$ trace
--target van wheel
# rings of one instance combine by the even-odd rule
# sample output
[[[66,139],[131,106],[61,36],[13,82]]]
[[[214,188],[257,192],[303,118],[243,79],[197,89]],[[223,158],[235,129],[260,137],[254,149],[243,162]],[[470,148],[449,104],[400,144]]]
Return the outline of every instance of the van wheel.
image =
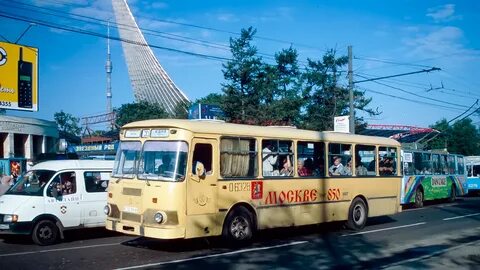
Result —
[[[454,202],[456,199],[456,186],[453,184],[452,183],[451,190],[451,194],[448,201],[450,202]]]
[[[254,230],[253,218],[250,212],[244,207],[240,206],[231,211],[227,216],[223,229],[223,236],[226,240],[230,240],[237,244],[247,243],[252,239]]]
[[[51,245],[55,243],[57,241],[59,233],[59,229],[58,228],[52,221],[48,220],[40,220],[35,226],[32,233],[32,238],[33,242],[37,244],[42,246]]]
[[[368,209],[364,200],[358,197],[352,201],[352,202],[350,206],[348,215],[347,226],[349,229],[356,230],[360,230],[364,228],[366,224],[368,215]]]
[[[414,204],[416,208],[422,208],[424,204],[424,195],[422,189],[419,187],[418,187],[415,192],[415,199]]]

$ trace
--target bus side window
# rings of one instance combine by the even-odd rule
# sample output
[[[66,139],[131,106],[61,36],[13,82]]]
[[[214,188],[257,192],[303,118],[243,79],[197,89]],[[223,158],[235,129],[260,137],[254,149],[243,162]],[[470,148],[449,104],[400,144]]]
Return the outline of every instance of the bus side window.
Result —
[[[194,154],[193,155],[193,159],[192,170],[194,174],[196,174],[195,170],[196,164],[196,162],[201,162],[204,166],[206,174],[208,175],[212,174],[212,145],[210,144],[197,143],[195,146]]]

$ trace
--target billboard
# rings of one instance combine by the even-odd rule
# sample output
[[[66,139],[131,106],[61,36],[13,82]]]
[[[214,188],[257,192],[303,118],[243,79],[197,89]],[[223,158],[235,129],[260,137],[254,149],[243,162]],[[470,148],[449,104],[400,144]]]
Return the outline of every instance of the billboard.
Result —
[[[38,111],[38,49],[31,47],[8,43],[0,42],[0,108],[27,111]]]
[[[337,116],[339,117],[334,117],[334,130],[335,132],[348,133],[350,132],[349,120],[349,116]]]
[[[222,109],[219,106],[215,105],[203,104],[197,103],[190,106],[188,113],[188,118],[191,119],[220,119],[224,117],[224,113]]]

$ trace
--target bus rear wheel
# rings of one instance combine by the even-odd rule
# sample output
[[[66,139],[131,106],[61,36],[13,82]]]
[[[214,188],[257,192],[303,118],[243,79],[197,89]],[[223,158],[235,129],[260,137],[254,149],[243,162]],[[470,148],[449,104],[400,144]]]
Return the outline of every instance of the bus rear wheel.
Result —
[[[414,204],[416,208],[422,208],[424,204],[424,196],[422,189],[419,187],[418,187],[415,192],[415,199]]]
[[[347,226],[349,229],[356,230],[360,230],[364,228],[366,224],[368,215],[368,209],[364,200],[358,197],[353,200],[351,205],[350,206],[348,215]]]
[[[456,199],[456,186],[453,184],[452,183],[451,189],[451,193],[449,198],[449,202],[454,202]]]
[[[51,245],[55,243],[58,240],[59,230],[55,223],[49,220],[40,220],[35,226],[32,233],[32,238],[33,242],[37,244],[42,246]]]
[[[250,212],[243,206],[239,206],[232,210],[227,216],[224,226],[223,231],[223,235],[226,240],[231,240],[233,243],[238,244],[247,243],[252,239],[254,230],[253,218]]]

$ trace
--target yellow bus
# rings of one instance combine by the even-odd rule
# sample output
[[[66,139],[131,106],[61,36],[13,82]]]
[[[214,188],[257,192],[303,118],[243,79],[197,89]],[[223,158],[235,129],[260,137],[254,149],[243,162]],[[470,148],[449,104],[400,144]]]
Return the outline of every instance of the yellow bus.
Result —
[[[120,142],[108,191],[108,202],[105,208],[107,229],[128,234],[163,239],[191,238],[222,235],[228,239],[241,242],[250,240],[257,230],[278,227],[297,226],[335,221],[347,221],[347,226],[358,231],[365,226],[368,217],[394,214],[401,211],[400,204],[401,179],[400,172],[400,144],[393,139],[339,133],[302,130],[290,127],[266,127],[234,124],[215,121],[159,119],[135,122],[125,125],[120,131]]]

